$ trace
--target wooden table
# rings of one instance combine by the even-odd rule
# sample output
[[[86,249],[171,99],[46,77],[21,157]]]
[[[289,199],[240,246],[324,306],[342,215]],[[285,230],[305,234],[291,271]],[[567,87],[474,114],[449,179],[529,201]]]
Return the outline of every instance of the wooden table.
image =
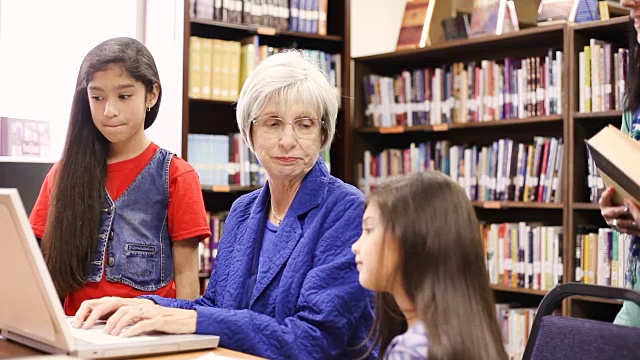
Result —
[[[20,358],[20,360],[47,360],[70,359],[77,359],[67,356],[51,355],[47,355],[39,351],[5,339],[0,336],[0,358]],[[222,348],[217,348],[207,350],[179,353],[144,357],[138,359],[151,360],[184,360],[197,358],[211,352],[217,355],[229,357],[237,359],[243,359],[258,360],[262,358]]]

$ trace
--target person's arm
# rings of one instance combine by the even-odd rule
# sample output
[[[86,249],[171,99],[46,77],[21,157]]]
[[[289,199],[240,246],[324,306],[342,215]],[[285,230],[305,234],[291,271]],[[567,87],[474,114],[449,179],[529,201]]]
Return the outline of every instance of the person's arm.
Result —
[[[327,225],[316,245],[313,258],[313,268],[305,275],[301,285],[300,294],[296,299],[284,299],[280,301],[295,301],[295,313],[285,318],[274,318],[245,309],[241,310],[218,308],[216,298],[225,293],[225,281],[217,281],[228,277],[228,269],[233,267],[230,256],[221,256],[233,249],[234,241],[225,241],[226,234],[221,240],[220,261],[215,263],[218,270],[214,271],[205,296],[192,301],[180,299],[168,299],[153,295],[140,297],[150,300],[162,306],[196,311],[195,333],[219,335],[221,346],[270,358],[338,358],[346,352],[365,354],[366,344],[359,348],[346,349],[356,327],[372,321],[371,307],[373,294],[359,285],[357,271],[350,246],[360,235],[363,210],[364,205],[361,199],[355,197],[342,199],[324,221]],[[129,329],[128,336],[135,335],[141,331],[155,330],[168,332],[192,329],[189,311],[163,310],[150,304],[143,304],[141,310],[137,306],[119,311],[130,318],[139,316],[138,320],[145,319]],[[233,207],[224,228],[236,228],[237,219]],[[181,329],[177,329],[171,322],[160,320],[164,318],[183,319]],[[119,326],[132,323],[124,317]],[[108,312],[103,310],[100,314],[94,314],[95,319]],[[110,327],[115,323],[110,318]]]
[[[634,112],[627,110],[622,113],[621,132],[622,132],[626,134],[631,135]]]
[[[405,344],[401,345],[399,344],[395,346],[389,351],[385,355],[385,360],[422,360],[427,359],[428,353],[426,341],[418,343],[412,344]]]
[[[370,310],[372,294],[359,285],[358,276],[350,246],[360,235],[363,210],[362,199],[346,198],[337,206],[325,222],[333,225],[322,234],[316,246],[313,267],[306,275],[302,283],[300,295],[297,299],[285,299],[281,301],[296,301],[295,313],[284,319],[278,319],[248,310],[233,310],[199,305],[193,306],[197,313],[196,333],[219,335],[223,346],[269,358],[293,358],[308,357],[326,359],[343,357],[351,335],[357,326],[362,326],[361,322],[368,318],[362,314]],[[367,350],[363,345],[363,349],[352,349],[363,354]]]
[[[635,303],[631,301],[624,301],[621,309],[614,320],[614,324],[626,326],[636,327],[640,327],[640,307]],[[637,291],[640,291],[640,282],[636,281],[633,285],[632,288]],[[640,277],[640,267],[636,267],[636,278]]]
[[[176,289],[176,298],[191,300],[195,299],[200,295],[199,272],[199,256],[198,249],[199,239],[195,237],[186,239],[173,242],[174,277]]]
[[[613,203],[613,197],[616,190],[612,187],[608,187],[603,193],[599,201],[599,206],[601,210],[601,214],[609,226],[613,229],[619,232],[631,235],[640,235],[640,227],[637,225],[640,224],[640,208],[637,207],[633,201],[625,200],[625,205],[621,206],[615,206]]]
[[[40,191],[29,216],[30,224],[35,235],[39,245],[44,237],[49,209],[51,194],[59,163],[55,163],[49,171],[42,183]]]
[[[194,301],[182,299],[167,298],[156,295],[144,295],[137,297],[140,298],[150,300],[157,304],[165,307],[182,309],[193,310],[196,305],[203,306],[213,307],[217,306],[216,296],[224,290],[218,283],[222,273],[228,273],[229,269],[233,267],[230,254],[232,253],[234,242],[231,234],[237,233],[238,222],[241,217],[246,215],[239,214],[238,208],[245,208],[244,201],[247,200],[241,197],[232,204],[229,214],[225,221],[225,230],[220,240],[217,257],[214,263],[214,270],[212,272],[204,295]]]
[[[200,296],[200,288],[198,275],[199,269],[199,259],[198,246],[200,241],[211,235],[210,227],[208,222],[198,176],[191,166],[182,159],[173,157],[170,167],[170,183],[169,187],[170,199],[168,207],[168,229],[173,242],[173,256],[174,278],[177,298],[192,300]]]
[[[626,326],[636,327],[640,327],[640,307],[632,301],[624,301],[621,309],[614,320],[614,324]]]

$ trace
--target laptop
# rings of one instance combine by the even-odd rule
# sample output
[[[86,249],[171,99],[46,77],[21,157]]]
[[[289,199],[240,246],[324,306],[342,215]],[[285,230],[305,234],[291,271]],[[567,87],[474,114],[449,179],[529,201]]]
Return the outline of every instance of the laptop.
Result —
[[[173,335],[161,333],[152,333],[130,338],[108,335],[102,332],[103,323],[91,329],[85,330],[73,328],[71,324],[72,318],[65,315],[47,267],[34,235],[18,191],[14,189],[0,188],[0,270],[0,336],[51,354],[63,354],[85,358],[117,358],[215,348],[219,343],[219,336],[190,334],[186,335]]]

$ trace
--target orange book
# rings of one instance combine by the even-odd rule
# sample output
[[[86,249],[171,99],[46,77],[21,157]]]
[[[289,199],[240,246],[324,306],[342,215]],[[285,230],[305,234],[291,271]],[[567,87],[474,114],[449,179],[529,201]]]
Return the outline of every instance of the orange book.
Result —
[[[425,47],[428,43],[428,36],[430,24],[430,20],[436,0],[414,0],[406,3],[404,15],[401,27],[397,42],[396,50],[411,49]]]

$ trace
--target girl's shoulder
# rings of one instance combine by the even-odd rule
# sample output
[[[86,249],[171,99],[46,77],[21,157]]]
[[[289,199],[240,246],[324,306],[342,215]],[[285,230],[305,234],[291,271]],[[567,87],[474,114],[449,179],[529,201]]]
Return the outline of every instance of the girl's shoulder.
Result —
[[[60,161],[56,161],[52,166],[48,172],[45,178],[43,183],[52,187],[54,183],[60,166]]]
[[[174,155],[171,160],[170,167],[170,172],[172,172],[177,176],[178,176],[185,173],[195,171],[195,168],[188,162],[182,158],[174,154]]]
[[[172,155],[171,160],[169,167],[169,175],[171,179],[175,179],[185,174],[191,173],[195,173],[195,168],[188,162],[173,152],[164,148],[158,147],[158,149]]]
[[[393,339],[388,347],[385,355],[385,359],[390,360],[410,360],[427,359],[428,347],[428,343],[426,329],[422,322],[418,322],[402,334],[397,336]]]

